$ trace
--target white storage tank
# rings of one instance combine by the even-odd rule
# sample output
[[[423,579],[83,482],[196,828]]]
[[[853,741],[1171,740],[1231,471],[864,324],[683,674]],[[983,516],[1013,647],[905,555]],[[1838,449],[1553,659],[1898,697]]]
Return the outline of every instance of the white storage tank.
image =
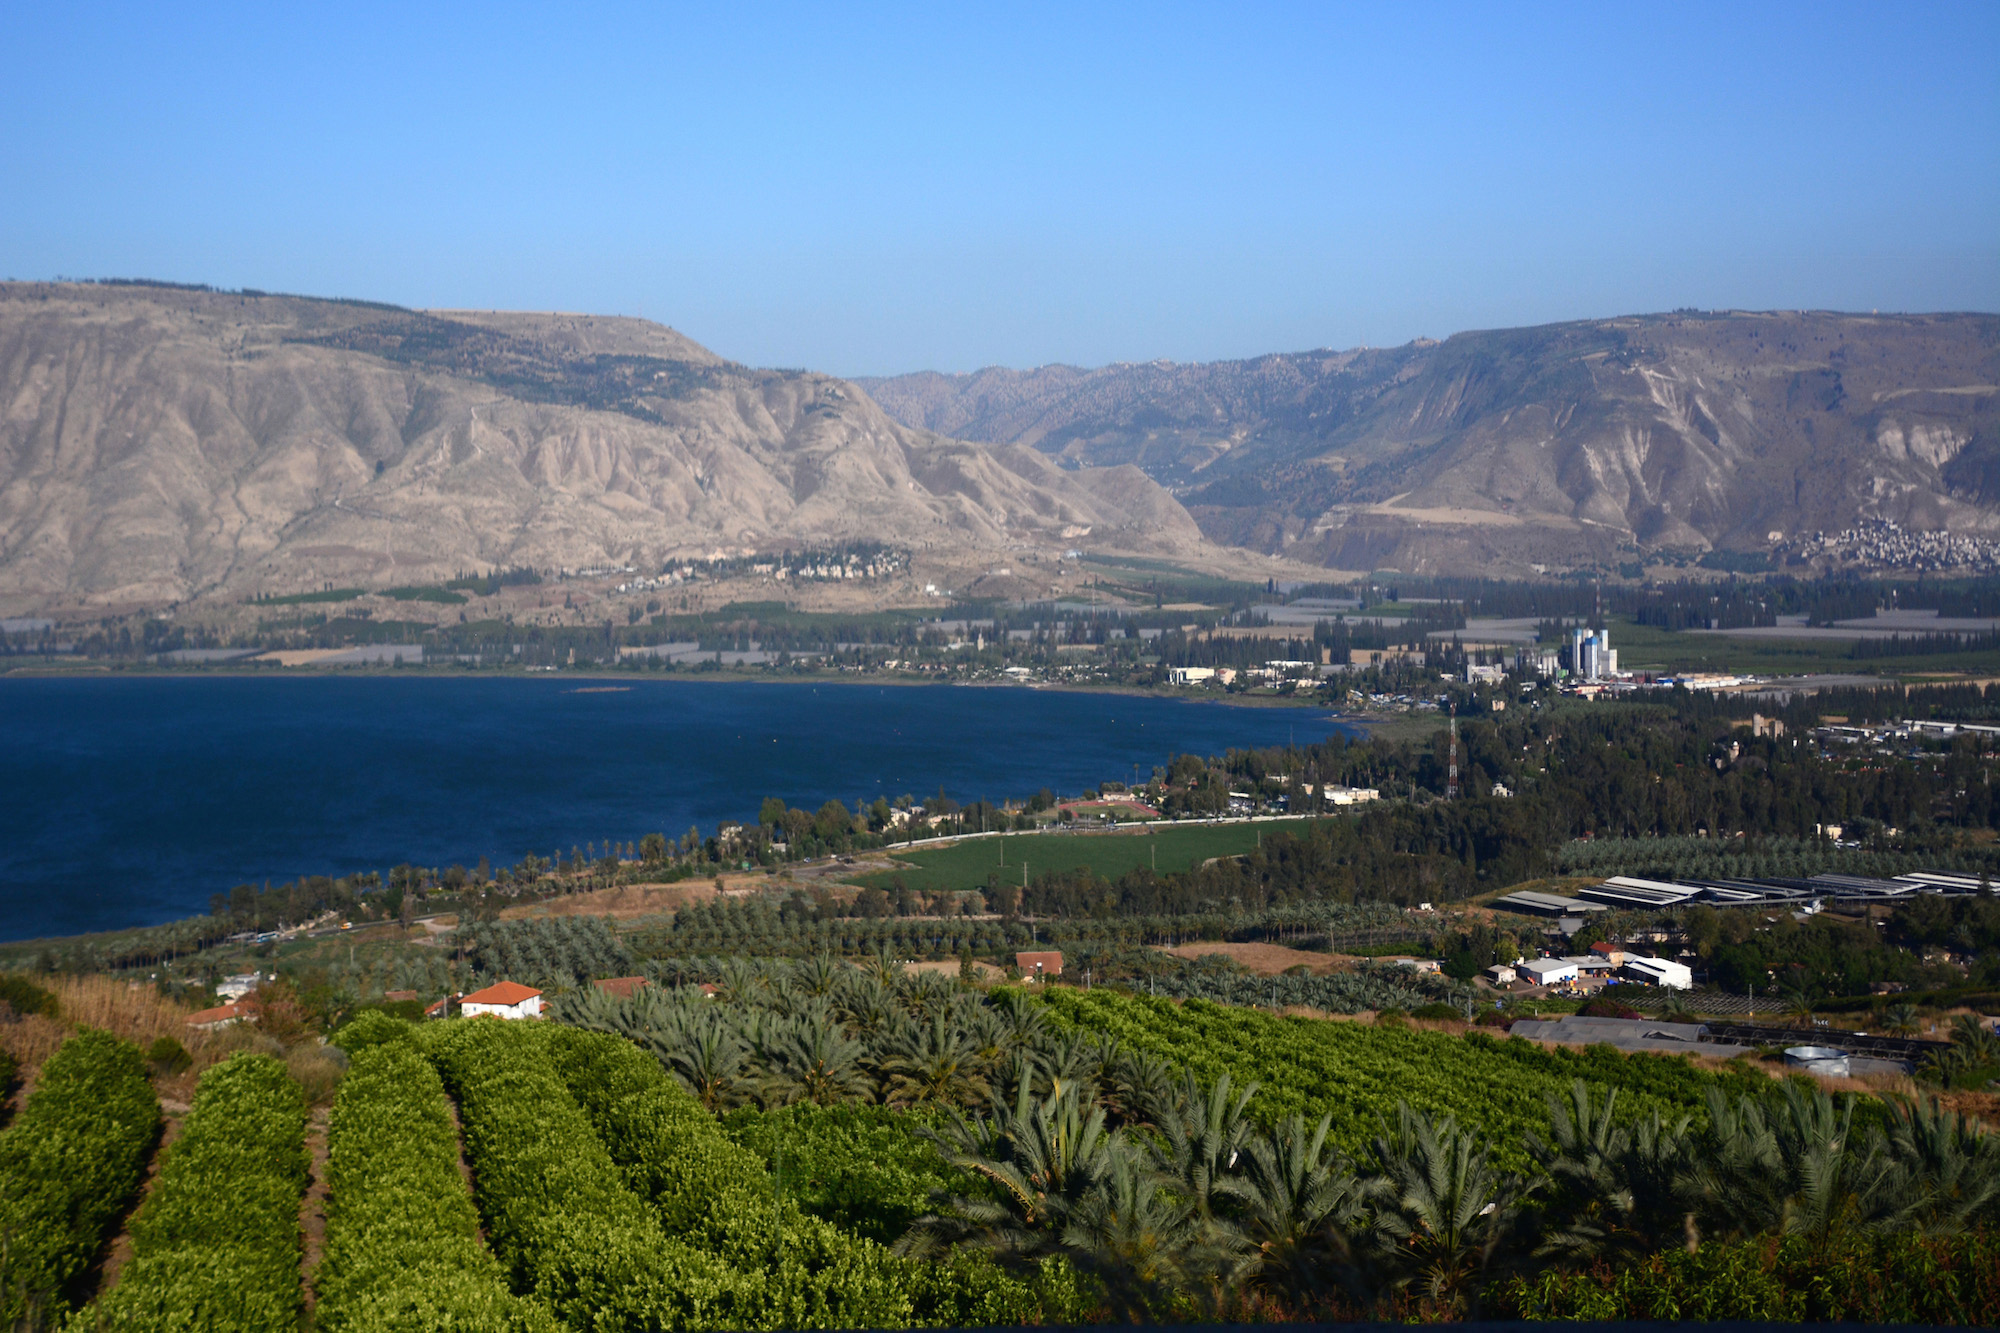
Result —
[[[1784,1055],[1787,1064],[1816,1075],[1847,1077],[1850,1072],[1848,1052],[1838,1048],[1815,1046],[1799,1046],[1786,1049]]]

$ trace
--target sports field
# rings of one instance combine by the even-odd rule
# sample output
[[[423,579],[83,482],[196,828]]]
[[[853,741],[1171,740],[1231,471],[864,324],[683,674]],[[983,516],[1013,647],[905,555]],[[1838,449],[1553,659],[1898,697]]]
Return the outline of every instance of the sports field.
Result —
[[[1087,833],[1029,833],[963,840],[948,846],[924,847],[894,853],[893,858],[904,870],[855,877],[854,883],[888,888],[898,873],[909,888],[927,890],[983,889],[991,872],[1018,883],[1025,867],[1028,876],[1087,868],[1114,880],[1132,868],[1151,867],[1163,871],[1182,871],[1210,858],[1237,855],[1254,849],[1262,837],[1279,830],[1293,831],[1313,821],[1302,818],[1246,823],[1170,825]]]

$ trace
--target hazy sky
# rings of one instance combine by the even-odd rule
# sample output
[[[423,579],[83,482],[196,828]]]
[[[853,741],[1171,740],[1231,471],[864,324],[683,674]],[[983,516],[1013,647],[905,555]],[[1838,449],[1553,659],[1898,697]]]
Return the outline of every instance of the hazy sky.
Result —
[[[548,308],[646,315],[747,362],[868,375],[914,369],[1226,357],[1683,306],[2000,310],[2000,4],[1345,5],[753,6],[155,5],[6,3],[0,10],[0,277],[143,276],[437,306]]]

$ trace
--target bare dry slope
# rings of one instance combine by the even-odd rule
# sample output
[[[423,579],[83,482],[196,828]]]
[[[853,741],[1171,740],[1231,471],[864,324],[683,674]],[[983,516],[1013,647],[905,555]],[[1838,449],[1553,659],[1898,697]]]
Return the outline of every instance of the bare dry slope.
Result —
[[[861,539],[968,552],[1089,539],[1094,547],[1169,554],[1207,549],[1187,511],[1136,468],[1068,472],[1032,448],[964,443],[893,421],[853,384],[824,375],[749,369],[726,361],[672,330],[637,320],[561,315],[410,311],[370,304],[136,285],[0,284],[0,608],[151,605],[335,583],[384,587],[485,567],[657,566],[665,557],[731,546],[765,549]]]
[[[1415,571],[1583,563],[1643,549],[1761,548],[1772,533],[1839,529],[1875,516],[1920,529],[2000,533],[2000,317],[1978,314],[1883,316],[1812,312],[1721,312],[1646,316],[1468,333],[1387,350],[1319,351],[1196,365],[1155,362],[1082,370],[1064,366],[952,376],[924,373],[860,382],[899,420],[976,439],[1023,443],[1085,463],[1133,463],[1175,490],[1212,539],[1347,569],[1394,567]]]

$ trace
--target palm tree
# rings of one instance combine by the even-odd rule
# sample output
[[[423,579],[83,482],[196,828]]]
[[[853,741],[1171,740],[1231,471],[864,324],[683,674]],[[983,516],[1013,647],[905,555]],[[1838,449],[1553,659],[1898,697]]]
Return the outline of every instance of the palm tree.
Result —
[[[1168,1315],[1177,1296],[1198,1281],[1187,1261],[1203,1245],[1199,1225],[1187,1201],[1147,1164],[1142,1153],[1114,1137],[1109,1142],[1102,1179],[1078,1201],[1061,1230],[1062,1248],[1074,1266],[1097,1279],[1114,1318],[1131,1323],[1157,1323]],[[1220,1288],[1211,1288],[1211,1305],[1220,1304]]]
[[[1899,1036],[1913,1036],[1919,1029],[1918,1011],[1914,1005],[1906,1002],[1900,1002],[1886,1009],[1883,1015],[1884,1030]]]
[[[1031,1053],[1037,1089],[1051,1098],[1072,1090],[1092,1101],[1097,1099],[1100,1078],[1110,1057],[1116,1053],[1115,1043],[1106,1044],[1090,1034],[1060,1032],[1047,1035]]]
[[[731,1004],[741,1004],[749,1002],[768,990],[770,978],[768,972],[751,960],[738,957],[730,957],[723,961],[719,973],[717,998]]]
[[[1417,1287],[1429,1303],[1459,1313],[1476,1304],[1481,1280],[1513,1229],[1518,1182],[1494,1170],[1488,1155],[1473,1134],[1460,1130],[1452,1116],[1433,1121],[1400,1103],[1395,1126],[1376,1138],[1374,1152],[1380,1179],[1375,1185],[1374,1213],[1375,1247],[1389,1290]]]
[[[897,987],[902,1007],[909,1016],[921,1022],[936,1013],[948,1011],[959,993],[954,982],[938,973],[920,973],[903,978]]]
[[[1689,1116],[1664,1123],[1656,1112],[1629,1129],[1614,1124],[1617,1090],[1608,1090],[1600,1103],[1581,1079],[1574,1082],[1569,1100],[1549,1096],[1551,1132],[1548,1142],[1530,1133],[1528,1149],[1547,1176],[1550,1194],[1546,1230],[1536,1252],[1545,1256],[1584,1259],[1649,1252],[1662,1246],[1685,1214],[1678,1204],[1676,1186],[1685,1169]]]
[[[690,1033],[690,1039],[672,1049],[664,1062],[706,1109],[716,1114],[742,1100],[745,1049],[741,1041],[720,1022],[711,1022]]]
[[[948,1164],[978,1175],[992,1187],[992,1198],[951,1196],[937,1213],[919,1219],[897,1244],[897,1252],[924,1256],[956,1243],[971,1243],[1012,1264],[1030,1263],[1058,1249],[1062,1232],[1086,1197],[1109,1176],[1115,1133],[1106,1130],[1104,1113],[1095,1107],[1086,1112],[1074,1090],[1038,1100],[1023,1080],[1011,1105],[996,1098],[988,1115],[970,1119],[958,1114],[943,1130],[918,1129],[936,1143]]]
[[[1193,1074],[1186,1075],[1172,1108],[1162,1108],[1155,1121],[1162,1132],[1157,1151],[1162,1168],[1173,1176],[1180,1191],[1204,1223],[1213,1218],[1221,1185],[1236,1169],[1252,1129],[1246,1110],[1259,1085],[1253,1083],[1232,1096],[1231,1076],[1226,1073],[1205,1089]]]
[[[1179,1085],[1175,1067],[1165,1059],[1137,1050],[1121,1050],[1106,1068],[1102,1101],[1114,1119],[1126,1125],[1150,1124],[1160,1126],[1176,1106]]]
[[[863,1048],[830,1021],[806,1020],[786,1024],[766,1039],[770,1068],[762,1085],[766,1103],[783,1105],[801,1101],[827,1106],[871,1094],[872,1082],[861,1064]]]
[[[1787,1081],[1771,1107],[1753,1097],[1731,1100],[1712,1087],[1706,1093],[1711,1127],[1693,1158],[1684,1186],[1708,1231],[1732,1240],[1767,1234],[1805,1234],[1825,1243],[1850,1234],[1878,1229],[1891,1219],[1896,1200],[1894,1174],[1879,1141],[1855,1143],[1851,1130],[1853,1098],[1835,1099],[1822,1090]]]
[[[1354,1242],[1364,1223],[1369,1189],[1344,1158],[1326,1147],[1332,1116],[1324,1116],[1311,1128],[1296,1114],[1268,1134],[1251,1138],[1244,1172],[1225,1181],[1225,1189],[1237,1205],[1235,1212],[1241,1238],[1250,1251],[1243,1267],[1246,1280],[1277,1295],[1295,1310],[1305,1310],[1329,1295],[1334,1285],[1359,1295],[1361,1279]]]
[[[840,991],[852,973],[845,964],[829,955],[821,953],[795,963],[789,974],[788,986],[800,993],[830,1000]]]
[[[1891,1101],[1885,1147],[1898,1172],[1895,1225],[1929,1235],[1954,1234],[2000,1218],[2000,1135],[1987,1131],[1974,1119],[1943,1108],[1935,1098],[1925,1098],[1908,1102]]]
[[[984,1101],[990,1096],[990,1086],[975,1041],[953,1021],[955,1015],[941,1010],[926,1024],[910,1026],[889,1042],[881,1067],[885,1077],[885,1101],[896,1105],[927,1104],[959,1105]]]
[[[1818,1006],[1819,996],[1817,990],[1808,984],[1802,983],[1785,987],[1781,992],[1785,1013],[1801,1027],[1811,1027],[1813,1016]]]

